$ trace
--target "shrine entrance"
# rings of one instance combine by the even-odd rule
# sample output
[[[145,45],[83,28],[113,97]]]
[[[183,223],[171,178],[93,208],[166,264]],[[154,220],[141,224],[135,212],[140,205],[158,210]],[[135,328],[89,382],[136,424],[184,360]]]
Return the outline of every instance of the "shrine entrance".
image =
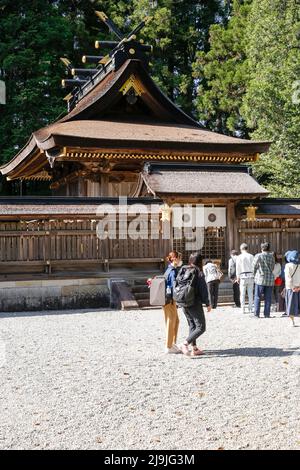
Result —
[[[208,259],[216,260],[220,260],[221,267],[226,267],[225,245],[226,231],[226,227],[208,227],[204,229],[204,243],[203,247],[200,251],[203,258],[203,260]],[[184,237],[180,239],[174,239],[173,244],[173,248],[178,251],[182,253],[183,257],[183,262],[188,263],[189,258],[190,254],[197,250],[190,250],[186,249],[186,245],[189,240]]]

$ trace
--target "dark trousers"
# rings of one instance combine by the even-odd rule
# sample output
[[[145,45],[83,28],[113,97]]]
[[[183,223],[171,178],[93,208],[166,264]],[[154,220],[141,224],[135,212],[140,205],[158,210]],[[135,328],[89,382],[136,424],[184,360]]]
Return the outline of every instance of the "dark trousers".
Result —
[[[209,300],[212,308],[217,308],[218,298],[218,294],[220,281],[219,280],[215,280],[207,283]]]
[[[196,346],[196,339],[204,333],[206,329],[206,322],[203,307],[201,303],[198,303],[190,307],[183,307],[183,311],[186,317],[188,323],[189,329],[189,334],[186,340],[189,344]]]
[[[266,317],[270,317],[270,314],[272,298],[273,286],[265,286],[255,284],[255,296],[254,301],[255,311],[255,315],[258,316],[260,315],[260,303],[262,299],[263,296],[264,298],[264,303],[265,301],[264,310],[264,316]]]
[[[233,285],[233,294],[234,302],[237,308],[241,306],[240,299],[240,291],[239,284],[236,282],[234,282]]]

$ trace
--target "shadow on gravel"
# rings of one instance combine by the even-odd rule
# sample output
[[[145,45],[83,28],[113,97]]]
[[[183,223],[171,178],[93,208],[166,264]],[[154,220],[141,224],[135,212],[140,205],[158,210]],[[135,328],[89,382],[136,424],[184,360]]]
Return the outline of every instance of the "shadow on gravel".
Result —
[[[230,357],[234,356],[251,357],[282,357],[291,356],[295,354],[300,354],[300,348],[288,348],[284,349],[274,348],[261,348],[242,348],[219,350],[205,350],[205,356],[202,356],[203,358],[208,356],[221,357]]]

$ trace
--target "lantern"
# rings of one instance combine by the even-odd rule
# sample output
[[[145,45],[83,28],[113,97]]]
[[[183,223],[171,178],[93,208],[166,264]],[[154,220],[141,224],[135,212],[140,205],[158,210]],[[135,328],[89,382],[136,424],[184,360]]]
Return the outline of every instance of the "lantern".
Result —
[[[256,219],[256,213],[257,207],[251,205],[247,207],[246,206],[246,211],[247,215],[246,220],[249,221],[255,221]]]

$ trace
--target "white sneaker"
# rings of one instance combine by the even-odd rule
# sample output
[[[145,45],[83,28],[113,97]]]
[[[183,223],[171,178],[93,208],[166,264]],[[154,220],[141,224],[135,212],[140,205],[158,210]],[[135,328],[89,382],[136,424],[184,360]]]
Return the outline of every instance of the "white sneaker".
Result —
[[[176,344],[173,344],[171,348],[166,348],[166,353],[169,354],[181,354],[182,352],[178,347]]]

